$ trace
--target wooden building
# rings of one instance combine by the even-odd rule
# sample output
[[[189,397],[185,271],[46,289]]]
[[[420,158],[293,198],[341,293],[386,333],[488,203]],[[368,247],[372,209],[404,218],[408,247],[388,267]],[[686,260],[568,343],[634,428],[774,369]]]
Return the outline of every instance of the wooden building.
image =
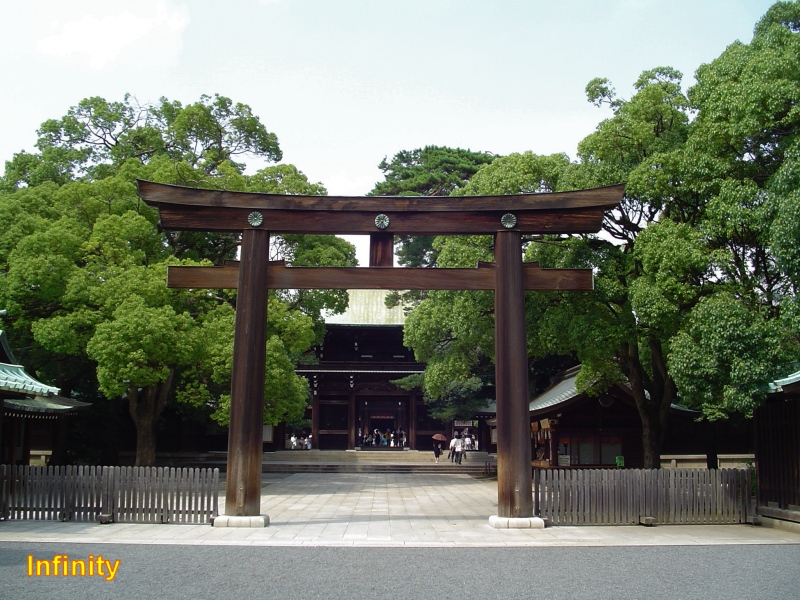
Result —
[[[757,499],[757,514],[764,516],[785,520],[800,522],[800,370],[771,384],[767,401],[755,411],[756,443],[755,451],[758,480]]]
[[[541,467],[597,467],[620,466],[642,469],[644,461],[642,443],[642,425],[629,388],[619,383],[597,397],[578,392],[576,382],[580,365],[565,372],[547,389],[532,399],[529,406],[533,465]],[[752,423],[743,419],[732,418],[726,422],[711,423],[697,420],[700,413],[673,404],[669,413],[666,433],[662,448],[662,455],[691,455],[703,457],[703,465],[716,468],[718,454],[751,454],[753,447]],[[496,443],[496,433],[494,429],[493,406],[481,413],[481,438],[485,448],[492,451]]]
[[[60,389],[44,384],[27,373],[22,365],[18,364],[10,348],[5,332],[0,331],[0,397],[2,405],[0,412],[0,464],[31,464],[32,451],[42,461],[49,462],[49,456],[57,455],[64,436],[65,419],[89,404],[59,396]]]
[[[404,314],[401,308],[387,309],[384,302],[387,292],[380,290],[350,290],[350,308],[344,313],[326,320],[327,332],[323,343],[314,350],[318,364],[297,366],[296,372],[308,379],[312,395],[310,413],[313,447],[325,450],[338,449],[344,450],[357,448],[365,432],[403,430],[407,439],[406,448],[429,450],[432,436],[438,433],[446,434],[445,425],[429,418],[420,392],[401,390],[391,381],[424,371],[425,365],[415,361],[411,350],[403,345]]]

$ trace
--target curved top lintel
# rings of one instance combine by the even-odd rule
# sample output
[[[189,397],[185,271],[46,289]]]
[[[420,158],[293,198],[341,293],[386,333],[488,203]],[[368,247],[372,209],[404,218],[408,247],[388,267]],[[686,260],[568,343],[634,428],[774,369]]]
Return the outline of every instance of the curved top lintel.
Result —
[[[618,206],[624,192],[624,184],[581,190],[551,193],[456,197],[431,196],[415,197],[384,196],[380,197],[318,196],[285,195],[200,189],[138,180],[137,185],[142,199],[148,204],[154,206],[165,204],[174,206],[236,208],[266,211],[270,210],[368,212],[380,211],[403,212],[459,212],[553,210],[565,210],[585,208],[597,208],[610,209]]]

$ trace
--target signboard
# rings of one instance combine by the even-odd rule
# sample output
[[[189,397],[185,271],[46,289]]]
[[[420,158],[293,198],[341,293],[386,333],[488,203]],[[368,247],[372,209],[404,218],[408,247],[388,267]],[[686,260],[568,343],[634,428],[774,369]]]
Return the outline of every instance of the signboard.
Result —
[[[262,434],[262,442],[269,443],[273,442],[273,425],[263,425]]]
[[[478,427],[478,420],[454,420],[453,425],[455,427]]]

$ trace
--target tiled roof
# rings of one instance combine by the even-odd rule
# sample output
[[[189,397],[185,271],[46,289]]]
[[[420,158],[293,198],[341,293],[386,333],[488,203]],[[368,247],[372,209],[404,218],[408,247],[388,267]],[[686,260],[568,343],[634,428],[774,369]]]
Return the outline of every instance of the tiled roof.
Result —
[[[66,413],[71,411],[89,406],[89,403],[74,400],[60,396],[51,396],[49,397],[37,396],[34,398],[7,398],[3,401],[5,408],[25,412],[52,413]]]
[[[793,384],[800,382],[800,370],[784,378],[776,380],[768,384],[769,388],[769,392],[781,392],[783,387],[787,387]]]
[[[535,398],[530,402],[529,409],[532,412],[542,410],[553,407],[573,398],[578,395],[576,385],[577,371],[575,374],[563,379],[547,390]]]
[[[325,318],[325,322],[329,324],[350,325],[402,325],[405,321],[405,315],[401,306],[390,309],[385,306],[385,299],[389,292],[385,290],[348,290],[349,298],[349,305],[344,313],[330,316]]]
[[[576,381],[581,368],[579,365],[566,371],[562,375],[562,379],[533,399],[529,404],[529,413],[537,412],[552,408],[571,400],[579,395],[576,385]],[[496,403],[495,402],[478,413],[485,414],[492,414],[496,413]],[[673,410],[684,411],[694,413],[699,412],[692,409],[686,408],[676,404],[671,404],[670,408]],[[629,389],[629,384],[625,383],[624,386]],[[798,380],[800,380],[800,373],[798,373]]]
[[[0,390],[5,391],[45,396],[56,395],[60,392],[59,388],[46,385],[40,382],[27,374],[22,366],[3,363],[0,363]]]
[[[4,331],[0,331],[0,357],[5,360],[14,362],[0,362],[0,392],[10,392],[14,394],[25,395],[29,397],[9,397],[3,398],[0,404],[4,409],[13,413],[27,413],[29,417],[34,413],[47,413],[51,415],[66,414],[73,410],[90,406],[87,403],[59,396],[60,388],[47,385],[37,380],[27,373],[22,365],[17,364]]]

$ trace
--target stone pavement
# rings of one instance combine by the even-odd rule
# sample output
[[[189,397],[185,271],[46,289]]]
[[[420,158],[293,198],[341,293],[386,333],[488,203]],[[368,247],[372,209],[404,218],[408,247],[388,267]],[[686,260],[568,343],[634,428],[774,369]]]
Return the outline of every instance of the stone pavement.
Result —
[[[800,533],[747,525],[690,525],[647,527],[637,526],[560,526],[539,530],[524,529],[498,530],[489,526],[488,517],[497,513],[497,482],[490,479],[483,480],[460,474],[319,473],[265,474],[262,481],[261,512],[270,516],[271,524],[264,529],[214,528],[209,525],[173,524],[107,524],[42,521],[0,521],[0,542],[45,542],[208,545],[392,547],[506,547],[643,546],[666,545],[679,546],[761,544],[800,544]],[[220,505],[220,513],[224,512],[224,493]]]

